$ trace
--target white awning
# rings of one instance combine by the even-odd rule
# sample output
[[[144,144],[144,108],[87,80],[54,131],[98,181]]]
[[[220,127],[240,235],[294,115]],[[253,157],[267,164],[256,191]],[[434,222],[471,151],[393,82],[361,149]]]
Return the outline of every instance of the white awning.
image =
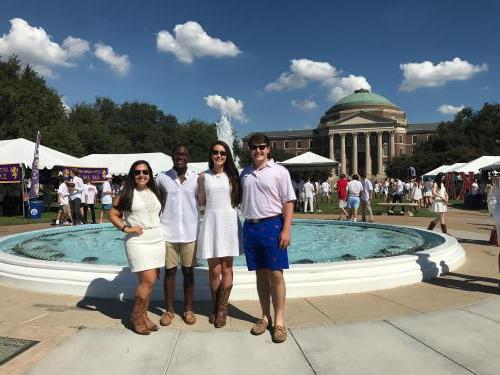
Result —
[[[424,174],[423,176],[432,176],[436,175],[441,172],[445,169],[449,168],[451,166],[449,165],[443,165],[431,171]]]
[[[500,156],[482,156],[454,170],[454,172],[458,172],[458,173],[462,172],[467,173],[472,172],[476,174],[479,173],[481,168],[486,167],[492,164],[500,162]]]
[[[285,166],[303,165],[330,166],[328,165],[334,166],[337,162],[328,158],[321,156],[309,151],[303,154],[299,155],[287,160],[278,163]]]
[[[33,161],[35,143],[23,138],[18,138],[16,139],[0,141],[0,164],[23,164],[28,167],[31,168]],[[51,169],[56,165],[63,166],[83,166],[81,161],[77,158],[67,154],[52,149],[41,144],[39,150],[39,168],[42,169],[46,168]]]

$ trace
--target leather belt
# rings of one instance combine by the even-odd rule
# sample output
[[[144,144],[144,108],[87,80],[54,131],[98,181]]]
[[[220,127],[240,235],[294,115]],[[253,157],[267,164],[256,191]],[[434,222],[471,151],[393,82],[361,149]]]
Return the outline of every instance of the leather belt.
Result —
[[[272,220],[277,218],[281,218],[283,216],[281,215],[275,215],[275,216],[263,218],[255,219],[246,219],[245,221],[249,223],[255,224],[266,221]]]

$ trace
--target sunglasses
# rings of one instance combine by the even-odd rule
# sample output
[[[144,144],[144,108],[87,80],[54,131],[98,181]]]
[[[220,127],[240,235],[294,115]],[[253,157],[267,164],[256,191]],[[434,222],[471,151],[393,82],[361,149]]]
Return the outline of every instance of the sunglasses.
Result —
[[[142,175],[149,176],[149,170],[134,170],[135,177],[136,176],[138,176],[142,174]]]
[[[226,155],[226,152],[224,151],[215,150],[211,150],[212,157],[213,156],[215,156],[219,155],[223,157],[227,156]]]
[[[265,148],[268,146],[265,144],[261,144],[259,145],[251,145],[249,146],[252,151],[254,151],[258,149],[262,151],[266,149]]]

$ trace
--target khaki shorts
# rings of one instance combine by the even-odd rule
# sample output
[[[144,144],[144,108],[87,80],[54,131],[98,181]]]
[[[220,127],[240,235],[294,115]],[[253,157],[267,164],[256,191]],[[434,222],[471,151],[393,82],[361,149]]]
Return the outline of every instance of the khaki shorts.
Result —
[[[166,241],[166,249],[165,268],[170,269],[178,266],[180,257],[182,267],[194,267],[196,264],[196,241],[185,243],[173,243]]]

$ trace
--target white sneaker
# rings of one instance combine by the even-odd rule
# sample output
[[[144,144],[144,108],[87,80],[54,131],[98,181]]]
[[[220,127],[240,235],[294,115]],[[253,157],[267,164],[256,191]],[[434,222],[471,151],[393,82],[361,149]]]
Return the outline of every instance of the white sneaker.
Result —
[[[60,221],[58,220],[56,220],[55,224],[58,225],[60,224]]]

